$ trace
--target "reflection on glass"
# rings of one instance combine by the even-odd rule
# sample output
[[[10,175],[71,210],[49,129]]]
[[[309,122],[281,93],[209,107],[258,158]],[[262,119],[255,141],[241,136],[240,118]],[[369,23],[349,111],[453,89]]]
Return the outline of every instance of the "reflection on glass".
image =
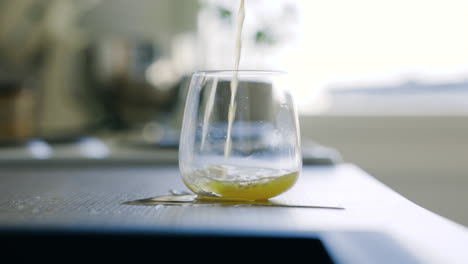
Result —
[[[294,185],[302,167],[298,118],[294,104],[286,82],[283,81],[286,73],[263,71],[238,71],[236,75],[231,71],[196,72],[192,78],[186,103],[180,141],[179,156],[179,165],[183,180],[187,186],[201,198],[226,199],[264,200],[284,192]],[[237,75],[239,79],[239,84],[233,100],[236,107],[231,107],[231,79]],[[231,126],[228,116],[234,117]],[[229,114],[230,110],[235,109],[235,114]]]

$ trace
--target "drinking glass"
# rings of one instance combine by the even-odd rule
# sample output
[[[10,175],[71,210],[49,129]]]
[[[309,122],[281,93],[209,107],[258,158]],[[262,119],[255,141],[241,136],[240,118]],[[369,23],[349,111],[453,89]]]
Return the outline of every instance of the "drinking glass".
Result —
[[[192,74],[185,107],[179,146],[179,169],[185,185],[202,199],[253,200],[263,200],[276,196],[292,187],[299,176],[302,167],[298,115],[288,85],[286,73],[273,71],[205,71]]]

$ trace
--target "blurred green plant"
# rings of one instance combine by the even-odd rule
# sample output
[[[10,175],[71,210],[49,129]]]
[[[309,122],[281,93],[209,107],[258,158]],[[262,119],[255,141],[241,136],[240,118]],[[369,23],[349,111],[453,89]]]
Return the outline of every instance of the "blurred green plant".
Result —
[[[223,7],[217,7],[217,10],[219,18],[223,21],[230,24],[232,21],[232,11],[227,9]]]
[[[274,45],[276,42],[273,35],[270,30],[266,29],[262,30],[260,30],[256,31],[255,36],[255,43],[261,45]]]

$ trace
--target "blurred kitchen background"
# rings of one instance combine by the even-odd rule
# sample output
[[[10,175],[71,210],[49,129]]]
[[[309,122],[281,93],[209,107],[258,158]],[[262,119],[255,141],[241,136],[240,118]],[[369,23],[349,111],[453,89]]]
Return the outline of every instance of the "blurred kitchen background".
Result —
[[[352,162],[416,203],[464,225],[468,225],[468,40],[468,2],[457,0],[399,0],[389,1],[355,0],[351,1],[247,0],[240,69],[284,70],[289,72],[289,82],[299,108],[305,157],[311,164],[324,164],[343,161]],[[0,166],[78,162],[84,164],[103,162],[145,164],[176,163],[178,137],[188,79],[191,73],[198,70],[233,69],[234,60],[234,27],[238,1],[227,0],[0,0]]]

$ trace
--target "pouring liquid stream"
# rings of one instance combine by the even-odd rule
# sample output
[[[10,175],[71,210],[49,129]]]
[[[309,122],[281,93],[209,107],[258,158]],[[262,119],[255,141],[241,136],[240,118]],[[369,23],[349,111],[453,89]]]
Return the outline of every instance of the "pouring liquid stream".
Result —
[[[213,165],[192,171],[187,177],[196,178],[196,183],[189,182],[185,182],[189,189],[198,194],[198,198],[205,199],[264,200],[277,195],[289,189],[295,182],[299,173],[297,170],[284,170],[269,168],[259,168],[255,166],[251,167],[223,164],[231,157],[232,139],[231,133],[236,114],[236,102],[235,100],[239,84],[239,68],[242,44],[242,33],[245,15],[245,0],[240,0],[240,5],[237,17],[234,57],[234,69],[230,84],[231,91],[228,109],[228,120],[226,138],[224,148],[224,161],[217,165]],[[212,111],[215,98],[217,79],[215,79],[212,85],[206,107],[205,111],[202,131],[201,150],[203,150],[207,137],[209,119]]]
[[[225,159],[229,158],[231,151],[232,140],[231,137],[231,133],[233,122],[235,118],[236,107],[235,98],[239,82],[238,77],[238,73],[241,54],[242,42],[242,32],[245,15],[245,5],[244,0],[241,0],[240,7],[238,13],[236,32],[235,55],[235,62],[233,74],[230,84],[231,94],[230,102],[228,110],[228,122],[227,133],[224,151],[224,155]]]

